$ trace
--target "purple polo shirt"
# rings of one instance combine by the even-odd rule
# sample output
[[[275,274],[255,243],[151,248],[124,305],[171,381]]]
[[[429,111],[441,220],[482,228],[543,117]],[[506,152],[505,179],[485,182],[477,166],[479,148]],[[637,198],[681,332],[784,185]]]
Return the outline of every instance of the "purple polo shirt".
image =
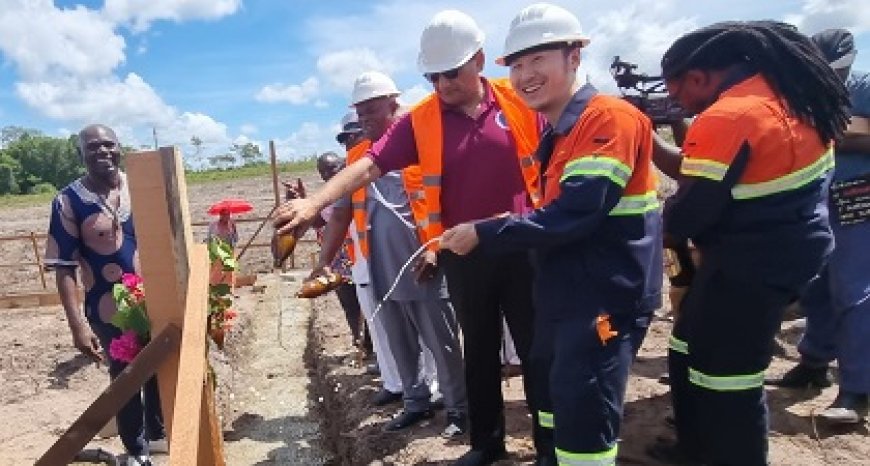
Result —
[[[443,227],[448,228],[464,222],[482,219],[506,212],[522,214],[531,211],[532,207],[517,159],[515,144],[507,126],[506,121],[485,78],[486,94],[481,104],[483,112],[474,120],[459,109],[442,105],[443,151],[441,207]],[[391,128],[373,146],[368,155],[383,173],[420,163],[409,113],[399,118]]]

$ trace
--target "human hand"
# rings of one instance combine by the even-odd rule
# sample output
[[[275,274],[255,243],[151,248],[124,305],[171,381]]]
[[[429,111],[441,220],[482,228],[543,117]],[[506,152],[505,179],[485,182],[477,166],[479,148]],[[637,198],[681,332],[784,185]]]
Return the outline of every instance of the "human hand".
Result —
[[[300,237],[318,214],[318,210],[313,202],[308,199],[302,198],[287,201],[279,207],[273,215],[273,225],[275,226],[277,234],[283,234],[291,232],[295,227],[303,226],[297,230]]]
[[[101,350],[100,344],[98,339],[87,325],[83,324],[77,328],[72,332],[74,346],[83,354],[91,359],[98,364],[104,362],[104,357]]]
[[[426,250],[418,259],[412,270],[415,274],[415,282],[424,282],[434,278],[438,270],[437,255],[434,251]]]
[[[473,223],[462,223],[444,232],[441,239],[441,248],[450,250],[459,255],[466,255],[472,251],[479,243],[479,239],[475,227]]]
[[[281,181],[285,188],[285,200],[302,199],[306,198],[306,190],[302,182],[301,178],[297,178],[295,185],[289,182]]]

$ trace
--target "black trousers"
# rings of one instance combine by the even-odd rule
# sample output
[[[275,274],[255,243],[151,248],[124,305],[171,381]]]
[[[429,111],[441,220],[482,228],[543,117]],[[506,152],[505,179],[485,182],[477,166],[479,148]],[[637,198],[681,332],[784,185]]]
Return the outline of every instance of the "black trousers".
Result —
[[[532,372],[525,369],[532,343],[534,320],[532,292],[534,274],[527,252],[492,257],[477,251],[462,257],[446,251],[441,253],[439,260],[445,271],[451,300],[454,306],[463,335],[467,394],[469,403],[470,435],[471,446],[475,449],[496,448],[503,445],[505,436],[504,403],[501,388],[501,365],[500,354],[502,331],[502,316],[506,320],[526,375]],[[526,399],[533,417],[535,444],[538,451],[549,451],[548,447],[539,445],[541,438],[534,400],[533,376],[523,376]]]
[[[680,316],[675,324],[668,357],[672,398],[679,444],[686,453],[708,464],[736,466],[767,465],[768,412],[762,383],[764,372],[771,360],[775,335],[779,328],[784,308],[800,287],[788,289],[748,280],[725,273],[714,264],[703,264],[682,303]]]
[[[346,319],[352,335],[352,343],[371,353],[373,348],[369,332],[365,326],[361,328],[362,322],[362,312],[357,296],[356,287],[352,284],[344,283],[334,291],[345,314]]]

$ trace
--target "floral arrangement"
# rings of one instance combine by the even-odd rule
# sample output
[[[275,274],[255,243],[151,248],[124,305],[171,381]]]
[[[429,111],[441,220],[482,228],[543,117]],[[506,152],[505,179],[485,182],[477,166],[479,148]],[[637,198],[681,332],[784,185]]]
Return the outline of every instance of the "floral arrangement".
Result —
[[[112,358],[129,364],[150,340],[151,327],[147,312],[142,277],[132,273],[122,274],[121,282],[114,285],[112,291],[117,310],[110,322],[123,332],[111,341],[108,350],[109,354]],[[209,284],[208,317],[208,334],[219,348],[223,350],[225,333],[231,326],[231,321],[238,315],[231,308],[232,303],[231,286],[225,283]],[[238,268],[231,246],[223,240],[217,238],[209,241],[208,248],[211,262],[220,262],[223,271],[232,272]]]
[[[214,283],[209,285],[208,328],[208,332],[212,339],[219,348],[223,349],[226,331],[231,327],[231,322],[237,315],[235,311],[231,309],[232,301],[232,289],[230,284],[224,283]],[[220,264],[221,271],[230,273],[238,270],[238,265],[234,255],[232,246],[221,238],[215,237],[210,240],[208,244],[210,262]]]
[[[114,285],[112,291],[114,300],[117,306],[117,313],[111,318],[111,323],[122,331],[121,335],[111,341],[108,350],[111,358],[128,363],[132,361],[150,339],[150,322],[148,318],[142,279],[137,274],[127,273],[122,275],[121,282]]]

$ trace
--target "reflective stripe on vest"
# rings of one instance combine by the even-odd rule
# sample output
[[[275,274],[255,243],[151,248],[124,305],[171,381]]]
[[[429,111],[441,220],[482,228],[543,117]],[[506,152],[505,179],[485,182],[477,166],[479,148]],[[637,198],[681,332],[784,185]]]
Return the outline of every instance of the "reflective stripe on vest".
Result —
[[[688,343],[675,337],[675,336],[671,335],[669,339],[669,349],[682,354],[687,355],[689,354],[689,348]]]
[[[606,451],[595,453],[575,453],[566,451],[559,448],[555,449],[559,466],[606,466],[615,465],[618,451],[618,445],[615,445]]]
[[[578,176],[582,175],[591,176],[605,176],[622,188],[625,188],[632,174],[631,168],[615,158],[592,155],[575,159],[569,162],[565,165],[563,173],[560,179],[560,183],[571,176]]]
[[[722,181],[727,173],[729,166],[723,163],[716,161],[694,158],[684,157],[681,163],[680,172],[685,175],[707,178],[714,181]]]
[[[613,216],[639,215],[659,208],[660,206],[656,191],[651,191],[647,193],[639,195],[625,195],[621,197],[619,201],[609,213],[608,215]]]
[[[554,421],[552,412],[540,411],[539,409],[538,414],[538,422],[541,427],[547,428],[551,429],[554,428]]]
[[[811,164],[801,169],[778,178],[768,181],[751,184],[738,184],[732,188],[732,195],[734,199],[750,199],[775,194],[800,188],[813,181],[822,177],[830,170],[834,168],[834,162],[833,149],[828,149],[820,158]]]
[[[411,110],[411,121],[419,160],[423,175],[423,187],[429,214],[425,223],[424,242],[440,236],[444,230],[441,220],[441,176],[443,169],[443,131],[441,105],[436,93],[427,96]],[[537,114],[527,107],[511,88],[508,79],[498,79],[488,81],[496,101],[506,119],[516,150],[518,162],[528,194],[534,206],[539,208],[541,201],[539,186],[540,166],[534,156],[539,140],[539,129]]]
[[[737,391],[748,390],[762,387],[764,380],[764,371],[752,374],[727,376],[716,376],[708,375],[690,367],[689,370],[689,381],[698,386],[715,391]]]

